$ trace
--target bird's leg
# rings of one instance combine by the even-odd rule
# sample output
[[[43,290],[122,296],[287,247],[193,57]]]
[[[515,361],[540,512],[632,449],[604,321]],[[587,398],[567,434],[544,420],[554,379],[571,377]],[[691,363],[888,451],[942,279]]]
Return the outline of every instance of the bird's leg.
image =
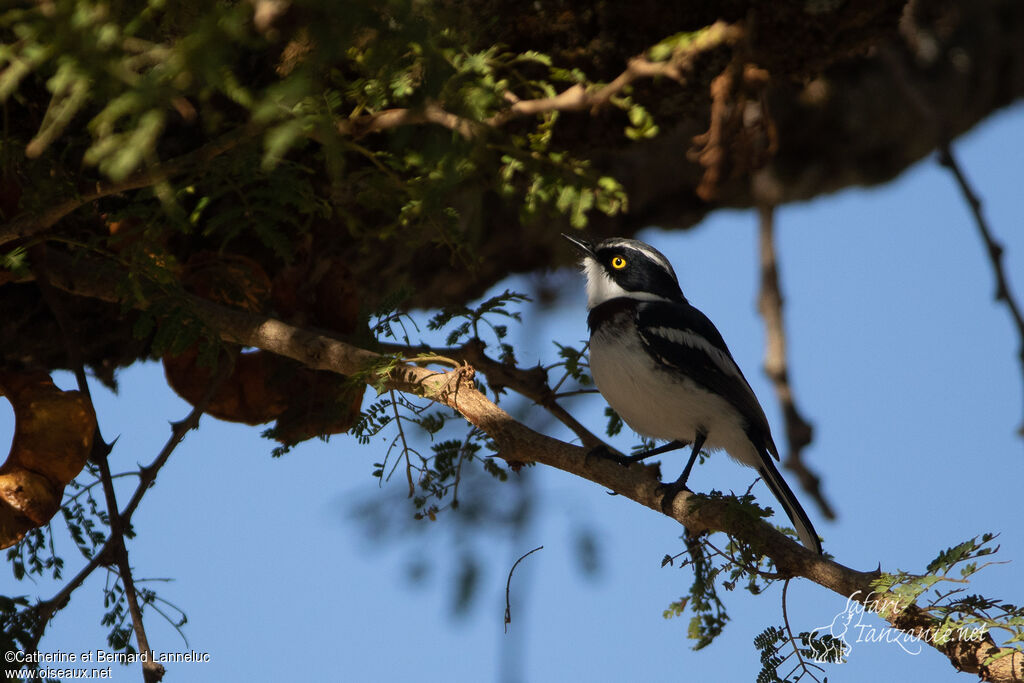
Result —
[[[663,494],[661,506],[663,511],[667,514],[670,514],[675,497],[681,491],[685,489],[688,478],[698,455],[707,437],[707,433],[699,431],[696,435],[693,444],[691,455],[681,475],[674,483],[662,486]]]
[[[641,461],[649,457],[657,455],[684,447],[687,443],[679,440],[675,440],[661,446],[646,450],[636,454],[628,456],[623,455],[613,450],[602,444],[593,449],[587,454],[587,458],[598,456],[611,459],[625,467],[633,463]]]

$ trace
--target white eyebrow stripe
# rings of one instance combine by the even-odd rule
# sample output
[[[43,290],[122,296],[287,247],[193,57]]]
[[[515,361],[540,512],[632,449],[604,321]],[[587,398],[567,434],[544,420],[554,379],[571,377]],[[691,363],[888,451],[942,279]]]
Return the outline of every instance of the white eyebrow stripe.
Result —
[[[637,251],[643,254],[648,258],[661,266],[670,273],[672,277],[678,281],[672,265],[664,255],[641,242],[634,240],[608,240],[604,246],[619,247]]]
[[[647,332],[677,344],[684,345],[701,351],[710,357],[713,362],[722,372],[739,380],[745,387],[746,383],[737,365],[727,353],[707,340],[702,336],[688,330],[663,326],[648,328]]]
[[[650,249],[645,248],[635,245],[629,245],[634,249],[642,253],[655,262],[658,263],[672,275],[675,280],[675,274],[671,264],[663,255]]]

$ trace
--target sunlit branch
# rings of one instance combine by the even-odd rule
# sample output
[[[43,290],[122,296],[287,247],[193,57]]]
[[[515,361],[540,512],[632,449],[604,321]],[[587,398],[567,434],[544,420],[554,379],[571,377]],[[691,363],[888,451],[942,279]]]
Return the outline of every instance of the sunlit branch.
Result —
[[[409,125],[434,124],[451,130],[466,139],[473,139],[490,129],[501,127],[513,120],[557,111],[562,112],[595,110],[607,105],[635,82],[642,79],[669,78],[681,83],[685,81],[687,72],[696,57],[712,49],[731,44],[740,39],[743,31],[740,27],[719,20],[698,33],[688,45],[675,51],[666,61],[653,61],[643,54],[630,59],[625,69],[607,84],[588,87],[582,84],[576,84],[553,96],[526,100],[519,99],[511,93],[505,94],[510,106],[488,118],[482,123],[464,118],[446,110],[436,102],[429,102],[418,108],[395,108],[341,120],[335,126],[341,135],[357,137]]]

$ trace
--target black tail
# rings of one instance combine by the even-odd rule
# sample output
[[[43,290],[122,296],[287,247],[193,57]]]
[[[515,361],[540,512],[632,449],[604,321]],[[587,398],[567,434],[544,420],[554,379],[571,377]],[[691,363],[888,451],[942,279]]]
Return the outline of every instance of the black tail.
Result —
[[[818,554],[822,554],[822,547],[814,528],[807,515],[794,494],[773,463],[767,453],[762,453],[762,465],[757,469],[760,475],[784,509],[787,515],[793,524],[801,543]]]

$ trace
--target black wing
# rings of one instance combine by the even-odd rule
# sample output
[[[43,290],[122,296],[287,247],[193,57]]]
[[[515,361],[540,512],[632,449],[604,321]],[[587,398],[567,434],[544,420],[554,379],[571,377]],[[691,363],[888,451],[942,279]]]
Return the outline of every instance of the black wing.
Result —
[[[642,302],[636,309],[637,325],[643,342],[649,351],[668,365],[674,367],[698,384],[728,401],[746,421],[748,434],[755,446],[764,447],[777,459],[778,455],[765,414],[742,372],[734,360],[723,338],[712,322],[700,311],[686,302]]]

